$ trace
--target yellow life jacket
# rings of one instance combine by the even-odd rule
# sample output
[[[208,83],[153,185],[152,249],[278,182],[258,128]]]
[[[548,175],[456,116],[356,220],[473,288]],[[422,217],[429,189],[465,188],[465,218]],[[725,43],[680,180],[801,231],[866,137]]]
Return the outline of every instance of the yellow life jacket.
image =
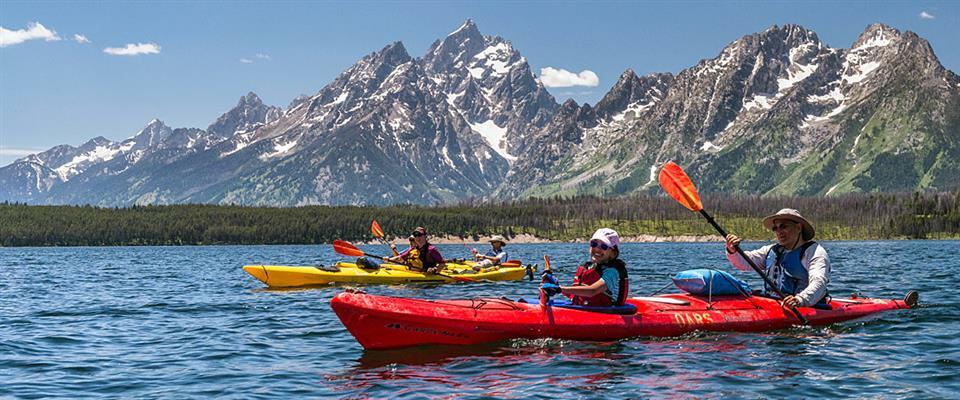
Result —
[[[413,270],[420,271],[424,270],[422,261],[419,256],[419,250],[416,248],[412,248],[405,258],[406,264]]]

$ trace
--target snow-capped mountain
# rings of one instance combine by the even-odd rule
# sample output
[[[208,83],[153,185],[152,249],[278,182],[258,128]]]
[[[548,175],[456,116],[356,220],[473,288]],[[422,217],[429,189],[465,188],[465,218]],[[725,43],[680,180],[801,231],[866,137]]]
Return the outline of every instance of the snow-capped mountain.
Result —
[[[467,21],[444,39],[435,43],[423,58],[412,58],[398,41],[364,57],[313,96],[296,98],[285,111],[265,108],[255,95],[244,96],[236,108],[223,115],[198,137],[204,139],[202,149],[194,143],[195,151],[162,151],[148,159],[124,166],[123,173],[112,178],[88,168],[76,171],[77,178],[49,186],[44,196],[30,198],[30,202],[88,202],[107,205],[118,204],[200,202],[286,205],[315,204],[386,204],[402,202],[431,203],[450,201],[470,196],[483,196],[493,191],[509,170],[515,152],[523,152],[522,138],[550,120],[558,105],[531,73],[526,60],[503,38],[482,35],[472,21]],[[161,150],[175,132],[155,132],[156,140],[149,141],[148,148]],[[146,133],[156,129],[147,129],[134,138],[137,145],[148,143]]]
[[[700,178],[702,190],[749,193],[825,195],[861,191],[913,190],[930,188],[947,189],[960,185],[960,129],[957,75],[941,67],[928,43],[911,32],[904,33],[877,23],[868,27],[850,49],[831,48],[820,42],[815,33],[797,25],[787,25],[740,38],[723,49],[717,57],[703,61],[673,77],[661,74],[637,79],[629,70],[598,106],[567,104],[547,128],[535,134],[535,140],[551,157],[536,156],[517,164],[498,193],[505,196],[547,195],[580,193],[615,194],[656,189],[656,172],[665,161],[675,160],[689,167],[687,171]],[[628,101],[624,84],[642,79],[647,81],[649,98]]]
[[[749,193],[833,195],[847,192],[954,188],[960,185],[960,77],[941,66],[926,40],[879,24],[869,26],[849,49],[828,47],[811,31],[796,25],[778,26],[735,40],[714,57],[682,71],[638,76],[628,68],[598,104],[557,103],[531,72],[526,59],[505,38],[484,36],[470,19],[415,59],[398,41],[364,57],[313,95],[300,95],[284,109],[265,105],[251,92],[205,129],[171,128],[156,119],[130,138],[116,143],[99,137],[77,147],[63,145],[19,160],[0,169],[0,201],[110,205],[190,203],[227,203],[267,205],[437,203],[472,197],[507,199],[535,195],[574,194],[615,194],[656,190],[656,172],[666,160],[678,160],[699,182],[700,190]]]
[[[103,190],[102,183],[116,181],[115,185],[122,186],[122,181],[128,177],[127,171],[145,159],[152,162],[156,157],[167,162],[198,151],[202,152],[225,139],[215,128],[232,123],[236,126],[258,126],[264,124],[269,116],[279,114],[279,109],[265,107],[255,94],[251,93],[241,99],[237,107],[220,117],[207,131],[193,128],[172,129],[158,119],[151,120],[142,130],[125,140],[114,142],[102,137],[95,138],[78,147],[61,145],[44,152],[28,156],[0,169],[0,200],[36,203],[90,203],[90,196],[96,196]]]

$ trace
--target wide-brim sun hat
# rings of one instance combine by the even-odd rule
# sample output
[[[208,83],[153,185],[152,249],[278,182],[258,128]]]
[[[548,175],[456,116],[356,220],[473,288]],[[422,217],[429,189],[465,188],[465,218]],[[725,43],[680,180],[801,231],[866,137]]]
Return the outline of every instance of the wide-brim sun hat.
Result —
[[[504,247],[506,244],[506,238],[501,235],[494,235],[487,241],[490,242],[500,242]]]
[[[801,225],[801,234],[804,240],[810,240],[814,238],[815,234],[815,230],[811,223],[802,216],[796,209],[785,208],[772,215],[765,217],[762,222],[764,227],[768,229],[772,229],[774,225],[774,220],[780,219],[783,220],[789,220]]]

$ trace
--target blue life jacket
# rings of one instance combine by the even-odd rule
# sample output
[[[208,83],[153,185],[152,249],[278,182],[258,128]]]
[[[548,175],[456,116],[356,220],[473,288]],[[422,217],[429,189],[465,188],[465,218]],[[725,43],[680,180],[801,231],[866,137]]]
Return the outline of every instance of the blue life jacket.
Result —
[[[504,255],[503,257],[499,257],[499,261],[496,262],[496,264],[500,264],[507,261],[509,259],[506,250],[502,249],[498,252],[494,250],[491,248],[485,255],[485,256],[492,257],[496,257],[501,253],[505,254]]]
[[[805,289],[809,284],[809,272],[802,264],[802,260],[807,249],[817,243],[814,241],[810,241],[791,251],[786,250],[782,245],[776,244],[765,257],[766,275],[777,285],[777,289],[785,295],[796,295]],[[765,284],[765,288],[767,292],[775,294],[774,290]],[[825,301],[830,296],[826,295],[817,302]],[[770,257],[770,252],[774,253],[774,257]]]

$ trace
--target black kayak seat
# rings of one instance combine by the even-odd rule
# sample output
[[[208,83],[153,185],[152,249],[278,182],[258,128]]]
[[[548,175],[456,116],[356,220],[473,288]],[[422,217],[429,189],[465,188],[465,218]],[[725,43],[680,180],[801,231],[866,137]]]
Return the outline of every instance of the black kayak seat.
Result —
[[[553,307],[555,307],[607,314],[626,315],[631,315],[637,313],[637,307],[629,303],[619,306],[594,306],[576,305],[564,300],[550,300],[547,304]]]
[[[621,306],[589,306],[575,305],[568,301],[562,300],[551,300],[546,304],[549,306],[561,308],[573,309],[583,311],[602,313],[606,314],[629,315],[635,314],[637,311],[637,307],[631,304],[625,304]],[[537,300],[529,301],[524,298],[520,298],[516,302],[532,304],[539,302]],[[502,299],[507,300],[504,296]]]

